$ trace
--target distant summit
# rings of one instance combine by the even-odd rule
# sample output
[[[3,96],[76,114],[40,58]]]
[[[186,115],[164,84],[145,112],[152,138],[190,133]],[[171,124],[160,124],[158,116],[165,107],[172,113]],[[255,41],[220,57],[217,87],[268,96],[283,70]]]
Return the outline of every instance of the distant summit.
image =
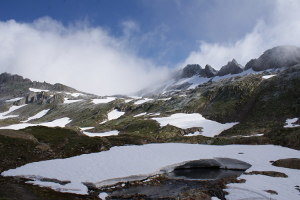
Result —
[[[234,58],[233,60],[227,63],[227,65],[223,66],[220,70],[219,72],[218,70],[217,76],[222,76],[230,74],[237,74],[242,72],[243,71],[243,67],[239,64],[237,62]]]
[[[3,96],[22,96],[29,91],[29,88],[36,88],[44,90],[62,91],[69,92],[78,92],[76,89],[57,83],[53,85],[49,83],[45,82],[41,82],[33,81],[27,78],[23,78],[22,76],[9,74],[10,73],[4,73],[0,74],[0,98]]]
[[[182,70],[180,78],[189,78],[195,76],[205,77],[209,78],[215,76],[217,72],[217,70],[216,70],[209,65],[206,65],[204,69],[198,64],[189,64]]]
[[[261,71],[274,68],[289,67],[300,63],[300,48],[295,46],[278,46],[264,52],[258,59],[253,59],[248,62],[245,67],[245,71],[246,70],[251,68],[256,71]]]

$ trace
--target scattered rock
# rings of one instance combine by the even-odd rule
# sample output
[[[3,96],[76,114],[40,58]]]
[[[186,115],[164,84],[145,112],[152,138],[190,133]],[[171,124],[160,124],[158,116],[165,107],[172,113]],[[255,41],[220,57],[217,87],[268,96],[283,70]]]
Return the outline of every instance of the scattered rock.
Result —
[[[283,159],[277,160],[272,163],[272,165],[279,167],[289,168],[294,169],[300,169],[300,159],[298,158],[286,158],[288,159]]]
[[[272,190],[264,190],[264,191],[269,193],[273,195],[278,195],[278,193],[276,191]]]
[[[243,174],[248,175],[264,175],[274,177],[281,177],[286,178],[288,177],[285,173],[273,171],[252,171],[250,172],[246,172]]]

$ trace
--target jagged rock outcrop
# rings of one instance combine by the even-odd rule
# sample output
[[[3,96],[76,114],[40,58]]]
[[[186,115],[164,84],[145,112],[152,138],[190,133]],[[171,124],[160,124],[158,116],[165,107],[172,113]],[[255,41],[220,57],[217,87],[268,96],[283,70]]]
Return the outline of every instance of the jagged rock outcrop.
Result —
[[[256,71],[261,71],[274,68],[289,67],[300,63],[300,48],[293,46],[280,46],[272,48],[266,51],[257,59],[253,59],[248,62],[245,67],[245,71],[246,70],[251,68]]]
[[[209,78],[213,77],[217,74],[217,70],[216,70],[212,67],[210,65],[206,65],[204,69],[205,75],[205,77]]]
[[[14,75],[7,73],[3,73],[1,74],[0,75],[0,98],[3,97],[13,98],[14,97],[26,96],[29,92],[29,88],[35,88],[39,89],[55,91],[74,92],[78,92],[78,91],[70,87],[66,86],[62,84],[58,84],[58,83],[53,85],[49,83],[45,82],[43,82],[31,81],[31,80],[18,75]]]
[[[209,65],[206,65],[204,69],[198,64],[190,64],[186,66],[182,71],[180,78],[190,78],[190,77],[198,75],[198,76],[210,78],[216,75],[217,71]]]
[[[217,76],[222,76],[230,74],[237,74],[242,72],[243,71],[243,67],[239,64],[237,62],[234,58],[233,60],[227,63],[228,64],[224,66],[218,71]]]
[[[201,71],[202,71],[202,67],[198,64],[188,64],[182,71],[181,78],[189,78],[196,75],[200,75]]]

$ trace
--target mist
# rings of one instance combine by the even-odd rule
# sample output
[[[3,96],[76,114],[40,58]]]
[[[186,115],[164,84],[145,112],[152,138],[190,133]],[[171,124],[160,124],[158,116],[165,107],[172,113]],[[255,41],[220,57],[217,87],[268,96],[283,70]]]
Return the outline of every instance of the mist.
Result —
[[[198,49],[191,52],[187,58],[177,66],[180,68],[184,67],[186,64],[195,63],[205,66],[206,64],[210,64],[213,68],[219,69],[229,61],[235,58],[240,64],[245,65],[250,59],[259,57],[264,51],[273,47],[283,45],[291,45],[300,46],[300,11],[300,1],[294,0],[274,0],[273,5],[266,9],[266,13],[270,12],[270,14],[264,18],[258,19],[256,24],[251,31],[239,39],[232,42],[224,41],[224,43],[209,43],[204,41],[200,41]]]
[[[161,66],[156,66],[149,60],[138,57],[128,44],[126,37],[118,38],[110,36],[108,32],[100,27],[90,27],[86,22],[79,22],[66,26],[50,18],[45,17],[37,20],[31,23],[20,23],[13,20],[5,21],[0,22],[0,72],[7,72],[21,75],[32,80],[66,84],[79,90],[100,95],[125,94],[131,94],[154,83],[158,83],[166,79],[168,75],[168,68]],[[128,35],[128,25],[126,30]]]

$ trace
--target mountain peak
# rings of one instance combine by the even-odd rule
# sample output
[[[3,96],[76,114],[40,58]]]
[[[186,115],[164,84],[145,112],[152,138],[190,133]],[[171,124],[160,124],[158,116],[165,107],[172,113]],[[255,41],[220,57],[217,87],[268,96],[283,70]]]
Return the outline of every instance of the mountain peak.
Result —
[[[219,76],[223,76],[229,74],[237,74],[242,72],[243,70],[243,69],[242,65],[238,64],[238,63],[234,58],[233,60],[228,62],[227,64],[223,66],[217,74]]]
[[[196,75],[200,75],[201,71],[202,71],[202,67],[198,64],[188,64],[187,66],[186,64],[186,68],[185,66],[182,71],[181,78],[189,78]]]
[[[261,71],[273,68],[289,67],[300,63],[300,48],[295,46],[278,46],[273,48],[272,48],[265,51],[259,58],[250,60],[247,64],[246,63],[245,70],[246,70],[251,68],[256,71]]]

